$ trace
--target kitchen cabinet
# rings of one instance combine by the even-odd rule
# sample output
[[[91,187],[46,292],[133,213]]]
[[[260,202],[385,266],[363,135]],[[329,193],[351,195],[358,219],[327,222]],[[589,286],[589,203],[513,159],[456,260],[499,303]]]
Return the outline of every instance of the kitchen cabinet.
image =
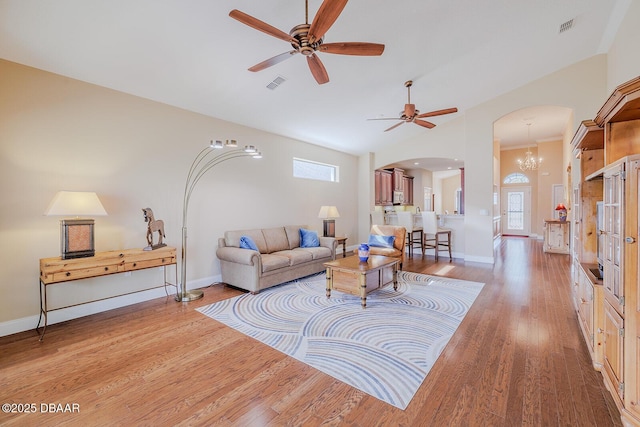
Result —
[[[413,183],[414,177],[404,175],[404,169],[395,168],[393,169],[384,169],[376,170],[374,183],[375,187],[375,205],[383,206],[394,204],[394,192],[398,192],[403,195],[402,202],[398,204],[407,205],[413,205]]]
[[[402,192],[404,191],[404,179],[403,181],[404,173],[404,169],[395,168],[393,170],[392,168],[393,180],[393,191],[397,191]]]
[[[375,182],[375,204],[384,206],[393,204],[393,182],[392,172],[385,170],[376,170],[374,184]]]
[[[403,176],[403,189],[404,187],[403,193],[404,197],[403,198],[403,205],[408,205],[412,206],[414,204],[413,195],[413,187],[414,177],[408,176]]]

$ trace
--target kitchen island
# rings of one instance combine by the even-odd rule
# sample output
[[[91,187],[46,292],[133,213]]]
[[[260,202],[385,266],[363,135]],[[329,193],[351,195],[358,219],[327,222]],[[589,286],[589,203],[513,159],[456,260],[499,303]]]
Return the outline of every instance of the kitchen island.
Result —
[[[464,234],[464,215],[454,214],[437,214],[439,227],[451,229],[452,247],[452,258],[464,258],[465,239]],[[385,224],[392,225],[397,225],[398,223],[397,214],[393,213],[385,213]],[[416,213],[414,216],[414,226],[422,228],[422,217],[420,213]],[[433,250],[428,250],[427,255],[431,254]]]

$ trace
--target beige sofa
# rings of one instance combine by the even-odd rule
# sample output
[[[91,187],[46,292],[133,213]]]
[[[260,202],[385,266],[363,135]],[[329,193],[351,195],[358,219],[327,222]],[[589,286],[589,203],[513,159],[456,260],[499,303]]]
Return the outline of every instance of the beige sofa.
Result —
[[[263,289],[305,276],[321,272],[325,270],[323,263],[334,260],[337,246],[337,242],[332,238],[318,236],[320,247],[300,248],[300,228],[309,229],[305,226],[285,226],[273,228],[226,231],[224,237],[218,239],[218,248],[216,253],[221,265],[222,282],[249,291],[254,294]],[[240,240],[242,236],[248,236],[254,241],[259,251],[240,248]]]

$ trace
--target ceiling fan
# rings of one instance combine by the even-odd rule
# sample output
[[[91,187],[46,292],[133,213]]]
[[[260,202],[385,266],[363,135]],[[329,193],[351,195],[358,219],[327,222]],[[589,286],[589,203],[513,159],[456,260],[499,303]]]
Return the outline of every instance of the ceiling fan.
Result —
[[[408,91],[408,101],[404,108],[404,111],[400,112],[400,118],[389,118],[367,119],[370,120],[401,120],[401,122],[394,125],[385,130],[385,132],[394,129],[402,124],[412,122],[420,126],[425,127],[430,129],[436,126],[434,123],[421,119],[428,117],[432,117],[447,114],[458,112],[457,107],[433,111],[421,114],[415,107],[415,104],[411,104],[410,95],[410,88],[413,82],[410,80],[404,83]]]
[[[279,63],[298,53],[306,56],[308,65],[313,76],[319,85],[329,82],[328,74],[320,59],[315,53],[317,51],[327,53],[336,54],[366,56],[378,56],[383,53],[385,46],[381,44],[361,42],[351,42],[323,43],[323,39],[327,30],[332,26],[346,5],[348,0],[324,0],[319,9],[312,23],[308,25],[308,0],[305,0],[305,24],[294,26],[288,34],[262,21],[236,9],[230,11],[229,16],[253,28],[290,43],[294,49],[278,55],[250,67],[248,71],[257,72]]]

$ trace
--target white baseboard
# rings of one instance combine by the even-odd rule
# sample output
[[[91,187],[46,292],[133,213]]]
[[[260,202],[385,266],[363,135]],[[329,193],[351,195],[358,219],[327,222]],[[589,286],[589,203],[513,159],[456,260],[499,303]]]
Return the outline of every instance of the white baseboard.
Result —
[[[117,296],[111,298],[57,310],[48,312],[48,325],[62,322],[134,304],[167,296],[163,287],[160,287],[125,295]],[[0,323],[0,336],[4,336],[29,330],[34,330],[39,318],[39,314],[12,320]],[[201,288],[220,281],[222,276],[218,275],[210,277],[198,279],[187,283],[187,290]],[[167,286],[167,291],[171,297],[175,296],[175,288],[172,286]]]
[[[494,257],[490,257],[472,256],[466,256],[465,255],[464,260],[470,262],[475,262],[493,264],[495,263]]]

